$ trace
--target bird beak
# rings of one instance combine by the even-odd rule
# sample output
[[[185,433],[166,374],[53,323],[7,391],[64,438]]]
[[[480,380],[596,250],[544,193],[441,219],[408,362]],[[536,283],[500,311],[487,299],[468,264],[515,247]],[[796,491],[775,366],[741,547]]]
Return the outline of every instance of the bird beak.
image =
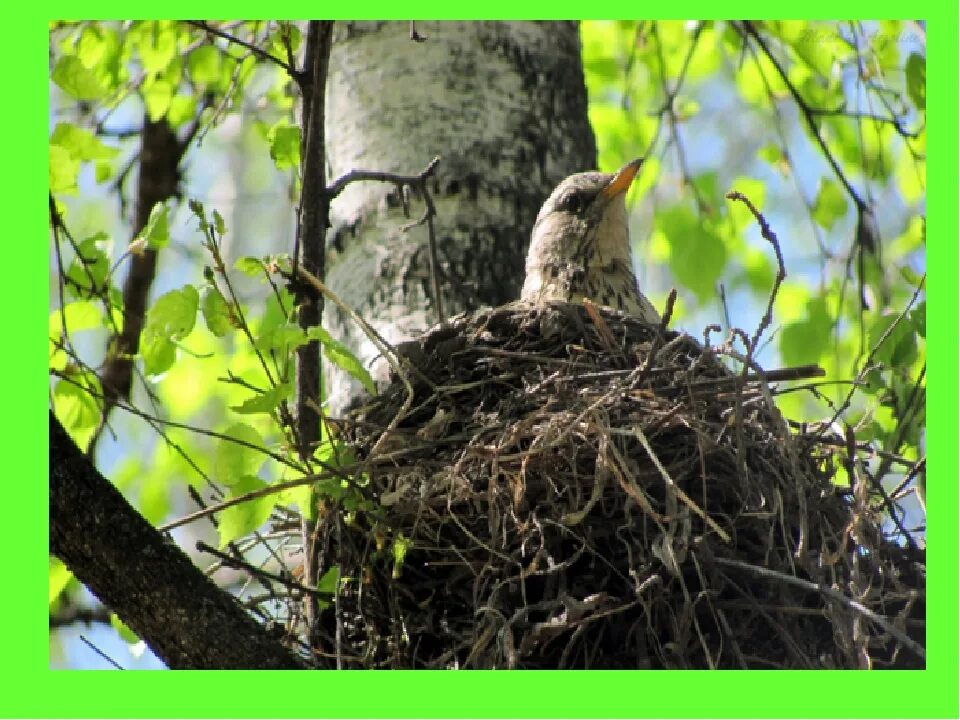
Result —
[[[643,163],[643,159],[639,158],[630,162],[620,169],[606,187],[601,190],[601,194],[609,200],[627,191]]]

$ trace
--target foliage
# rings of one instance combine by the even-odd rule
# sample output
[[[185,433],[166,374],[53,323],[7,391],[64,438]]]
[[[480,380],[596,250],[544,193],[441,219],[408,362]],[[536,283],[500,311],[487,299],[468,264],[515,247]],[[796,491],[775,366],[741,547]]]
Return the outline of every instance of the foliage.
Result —
[[[302,140],[288,68],[301,45],[301,28],[290,22],[234,22],[215,25],[221,35],[195,24],[171,21],[94,22],[52,24],[50,184],[56,279],[50,317],[51,404],[82,447],[102,431],[104,396],[97,373],[123,326],[125,264],[135,255],[157,251],[164,263],[148,309],[137,358],[138,390],[122,416],[110,420],[117,446],[100,451],[99,463],[146,516],[159,523],[186,485],[205,489],[215,501],[254,496],[218,514],[220,546],[240,541],[291,504],[310,518],[329,499],[354,512],[362,501],[338,480],[294,486],[277,495],[271,486],[351,463],[332,429],[325,427],[312,459],[300,459],[287,407],[294,393],[293,352],[308,342],[320,342],[327,358],[374,392],[373,380],[354,354],[320,326],[306,331],[297,322],[297,300],[278,274],[290,261],[259,246],[244,255],[230,245],[276,233],[285,189],[296,194]],[[585,22],[582,27],[584,67],[601,168],[611,169],[640,154],[647,161],[632,191],[643,285],[659,306],[673,285],[681,292],[673,322],[692,331],[723,316],[750,335],[764,309],[777,271],[773,255],[746,209],[723,199],[728,190],[739,189],[762,210],[780,238],[789,276],[773,304],[775,324],[758,356],[764,365],[817,363],[827,371],[827,382],[778,396],[784,414],[801,422],[844,422],[886,458],[873,467],[887,488],[922,472],[925,386],[925,43],[922,26],[907,22],[620,22]],[[165,123],[189,142],[186,202],[158,203],[136,237],[113,210],[117,196],[125,210],[143,119]],[[239,156],[248,164],[235,174],[239,192],[264,193],[275,210],[253,228],[214,199],[213,188],[231,176],[224,163]],[[61,564],[51,563],[51,603],[72,590]],[[388,541],[399,574],[407,541],[399,536]],[[290,236],[272,238],[279,253],[290,251]]]
[[[925,45],[923,24],[895,21],[838,23],[776,20],[765,24],[738,22],[587,22],[581,27],[591,120],[599,138],[601,168],[617,167],[623,158],[642,155],[652,169],[633,194],[640,212],[638,254],[651,262],[639,272],[652,296],[660,301],[673,284],[681,292],[675,317],[691,331],[721,317],[751,334],[768,300],[776,268],[773,254],[744,208],[722,199],[729,190],[740,190],[763,211],[780,240],[789,276],[774,304],[774,332],[759,355],[765,366],[815,363],[826,370],[827,381],[777,397],[782,411],[795,421],[848,423],[862,440],[903,460],[894,467],[878,462],[879,478],[892,488],[922,461],[925,396]]]

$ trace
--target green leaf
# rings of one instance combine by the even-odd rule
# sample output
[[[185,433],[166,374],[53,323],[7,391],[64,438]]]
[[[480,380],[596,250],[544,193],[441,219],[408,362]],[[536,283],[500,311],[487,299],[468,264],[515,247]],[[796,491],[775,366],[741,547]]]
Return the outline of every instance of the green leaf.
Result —
[[[214,208],[213,213],[214,224],[216,231],[220,236],[224,235],[227,232],[225,223],[221,214]]]
[[[100,232],[78,243],[78,255],[71,264],[66,275],[71,284],[86,291],[101,289],[109,271],[109,260],[103,246],[108,245],[109,239],[105,232]]]
[[[779,344],[781,356],[786,365],[797,365],[817,363],[821,356],[830,345],[832,320],[827,310],[826,301],[822,298],[813,298],[807,304],[807,315],[804,319],[785,324],[779,335]]]
[[[49,145],[49,180],[50,192],[58,194],[78,194],[77,178],[80,170],[80,161],[72,156],[68,150],[58,145]]]
[[[891,326],[897,321],[898,315],[891,313],[885,313],[879,317],[871,327],[868,333],[870,348],[877,347],[873,358],[878,362],[891,367],[906,367],[913,363],[917,356],[918,339],[914,324],[910,322],[900,321],[889,333],[881,344],[881,339]]]
[[[114,613],[110,613],[110,624],[118,633],[123,641],[130,645],[134,645],[140,642],[140,638]]]
[[[307,333],[308,338],[318,340],[322,343],[325,355],[328,359],[355,379],[372,395],[377,394],[376,386],[370,374],[355,355],[344,345],[336,340],[323,328],[314,326],[310,328]]]
[[[147,224],[139,234],[137,238],[145,238],[149,246],[156,249],[162,248],[168,245],[170,240],[168,219],[169,211],[165,203],[159,201],[152,209]]]
[[[51,74],[51,78],[64,92],[78,100],[97,100],[105,96],[107,91],[94,71],[83,64],[80,59],[72,55],[64,55],[57,62]]]
[[[234,325],[233,312],[219,289],[214,286],[207,286],[204,291],[201,308],[204,319],[209,330],[217,337],[222,337],[232,330]]]
[[[623,70],[615,59],[609,56],[604,57],[586,58],[583,63],[584,72],[589,85],[601,84],[601,82],[610,83],[620,78],[623,74]]]
[[[150,334],[175,340],[181,340],[188,336],[195,326],[197,313],[199,305],[199,293],[193,285],[185,285],[182,289],[169,291],[156,300],[153,306],[148,310],[144,332]]]
[[[146,336],[142,337],[140,353],[144,361],[144,370],[145,374],[153,376],[159,375],[167,371],[173,364],[176,358],[176,345],[168,338],[161,336]]]
[[[925,76],[925,59],[917,53],[911,53],[906,63],[905,70],[907,91],[911,99],[919,110],[925,110],[926,81]]]
[[[100,184],[113,177],[114,173],[114,165],[108,161],[95,161],[95,183]]]
[[[192,51],[187,59],[187,67],[193,82],[199,84],[215,83],[219,79],[221,71],[221,52],[212,45],[204,45]]]
[[[299,167],[300,161],[300,129],[285,120],[281,120],[270,129],[267,137],[270,147],[270,156],[274,161],[277,168],[281,170],[294,167]]]
[[[218,527],[219,545],[221,549],[231,542],[252,532],[262,526],[269,518],[276,501],[275,496],[269,494],[264,496],[248,500],[227,508],[219,513],[219,523]],[[267,483],[255,476],[248,475],[240,478],[231,486],[231,497],[238,497],[248,493],[257,491],[267,487]]]
[[[289,398],[292,394],[292,383],[280,383],[275,387],[271,388],[248,399],[238,406],[231,406],[232,410],[240,414],[272,413],[280,404],[284,400]]]
[[[304,330],[298,326],[287,324],[271,324],[265,321],[255,342],[256,348],[262,352],[275,352],[281,356],[287,356],[297,348],[305,344],[309,341]]]
[[[134,41],[137,47],[144,70],[148,73],[157,73],[163,71],[176,58],[176,31],[171,21],[143,22],[137,29],[139,32],[135,33]]]
[[[49,580],[48,603],[53,604],[59,597],[73,577],[72,572],[59,559],[51,558],[49,565]]]
[[[65,428],[72,431],[85,430],[91,430],[96,427],[99,422],[101,413],[98,403],[94,395],[101,395],[99,379],[92,373],[88,372],[83,372],[72,375],[70,380],[62,379],[58,380],[54,387],[55,412]]]
[[[181,289],[171,291],[160,297],[148,311],[141,341],[141,354],[144,360],[144,372],[149,375],[159,375],[171,367],[175,359],[176,347],[173,341],[185,338],[194,329],[199,303],[199,294],[194,286],[188,285]]]
[[[905,265],[900,268],[900,275],[908,284],[914,287],[919,287],[922,281],[922,277],[916,273],[913,269]]]
[[[813,218],[825,229],[830,230],[837,220],[845,216],[847,212],[848,204],[845,194],[838,184],[832,180],[824,179],[821,183],[819,191],[813,207]]]
[[[702,303],[714,298],[716,281],[724,270],[727,260],[727,251],[723,239],[706,224],[701,222],[688,207],[677,205],[659,214],[656,223],[669,242],[669,266],[675,278],[683,285],[695,293]]]
[[[251,256],[244,256],[237,259],[234,264],[234,268],[250,277],[256,277],[262,275],[264,271],[264,264],[261,259]]]
[[[333,565],[321,576],[317,582],[316,588],[318,591],[332,594],[336,592],[337,586],[339,579],[339,565]]]
[[[162,78],[158,78],[150,82],[145,82],[142,88],[142,94],[148,115],[151,121],[156,122],[165,116],[170,107],[174,92],[174,88],[168,80]]]
[[[219,440],[214,453],[214,474],[217,481],[229,486],[233,486],[246,476],[255,475],[267,457],[262,450],[264,443],[259,433],[252,427],[244,423],[234,423],[221,434],[240,441],[239,443],[224,439]]]
[[[921,337],[926,338],[926,301],[922,301],[910,312],[909,317],[917,333]]]
[[[61,310],[53,310],[49,317],[49,331],[50,337],[59,339],[64,329],[62,323],[66,321],[66,331],[71,334],[80,331],[100,327],[102,323],[103,313],[98,304],[90,300],[79,300],[66,304]]]
[[[200,221],[201,227],[205,227],[207,223],[204,207],[202,203],[198,200],[192,198],[188,200],[188,206],[191,211],[198,219]]]
[[[392,575],[394,579],[399,578],[402,572],[402,567],[408,551],[412,546],[412,541],[404,537],[402,533],[398,532],[393,541],[391,548],[394,564]]]
[[[167,114],[167,120],[174,129],[178,129],[195,116],[197,105],[197,100],[195,96],[189,95],[177,94],[172,97]]]
[[[83,161],[114,158],[119,152],[118,148],[111,147],[104,144],[90,131],[76,126],[70,123],[61,122],[56,125],[49,142],[53,145],[58,145],[69,151],[73,157]]]

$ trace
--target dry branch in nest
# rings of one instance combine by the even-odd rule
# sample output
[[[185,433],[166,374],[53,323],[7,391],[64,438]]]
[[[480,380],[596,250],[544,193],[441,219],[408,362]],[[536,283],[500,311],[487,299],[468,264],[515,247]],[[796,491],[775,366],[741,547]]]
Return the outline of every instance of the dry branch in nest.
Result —
[[[613,311],[562,304],[543,306],[515,304],[455,318],[400,349],[404,376],[355,414],[348,437],[369,470],[353,481],[366,500],[344,523],[334,507],[320,517],[318,529],[325,567],[340,566],[338,598],[321,614],[321,653],[348,667],[423,668],[796,668],[923,667],[924,558],[884,539],[881,516],[863,483],[842,489],[830,481],[839,462],[810,435],[792,433],[777,411],[761,373],[730,370],[716,350]]]

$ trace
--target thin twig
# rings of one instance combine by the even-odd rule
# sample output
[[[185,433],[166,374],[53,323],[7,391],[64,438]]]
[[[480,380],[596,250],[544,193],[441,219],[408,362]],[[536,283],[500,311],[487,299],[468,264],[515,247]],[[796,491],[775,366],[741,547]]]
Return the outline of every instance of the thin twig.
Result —
[[[331,593],[323,592],[296,582],[289,578],[279,574],[264,570],[236,557],[222,552],[202,541],[197,541],[196,546],[198,551],[210,554],[218,558],[224,565],[248,572],[251,576],[276,582],[290,589],[327,601],[331,600]]]
[[[249,42],[217,28],[204,21],[194,20],[185,20],[186,24],[193,26],[210,34],[247,49],[259,59],[274,63],[286,71],[291,78],[299,82],[301,74],[293,65],[267,52],[261,48]]]
[[[751,21],[742,21],[742,26],[745,33],[754,39],[776,70],[782,81],[794,99],[811,132],[827,161],[853,201],[858,209],[865,209],[867,205],[854,188],[843,172],[823,138],[810,106],[791,81],[786,71]]]
[[[926,657],[924,648],[891,623],[887,618],[871,610],[859,602],[830,587],[763,567],[758,566],[731,559],[713,557],[712,561],[719,565],[739,569],[765,579],[775,580],[790,584],[812,592],[816,592],[836,601],[868,618],[922,659]]]

